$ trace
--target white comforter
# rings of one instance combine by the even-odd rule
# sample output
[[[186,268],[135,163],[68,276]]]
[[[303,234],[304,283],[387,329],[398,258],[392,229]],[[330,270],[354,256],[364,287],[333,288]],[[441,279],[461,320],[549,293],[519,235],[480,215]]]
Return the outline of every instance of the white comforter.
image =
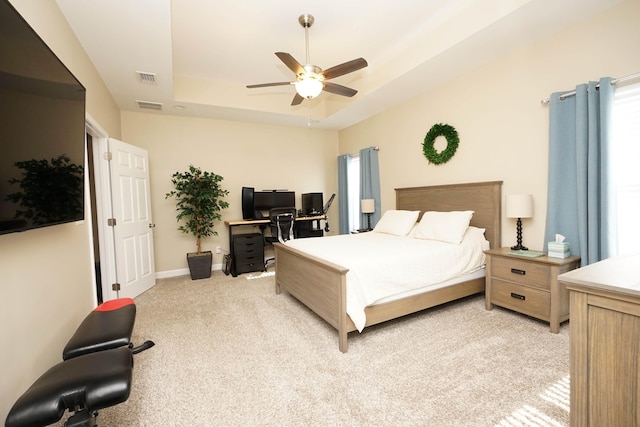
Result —
[[[483,230],[469,226],[461,245],[374,232],[292,240],[287,245],[348,268],[346,280],[347,304],[347,312],[358,330],[362,331],[366,323],[365,308],[383,298],[440,283],[476,270],[484,265],[485,259],[483,251],[489,249],[489,244],[484,237]]]

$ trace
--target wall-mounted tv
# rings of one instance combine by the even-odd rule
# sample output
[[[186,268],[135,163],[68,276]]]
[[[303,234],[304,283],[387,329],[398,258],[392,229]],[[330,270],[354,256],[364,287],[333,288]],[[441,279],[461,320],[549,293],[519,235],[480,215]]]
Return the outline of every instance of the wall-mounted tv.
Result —
[[[0,235],[84,219],[85,99],[86,90],[7,0],[0,1]]]

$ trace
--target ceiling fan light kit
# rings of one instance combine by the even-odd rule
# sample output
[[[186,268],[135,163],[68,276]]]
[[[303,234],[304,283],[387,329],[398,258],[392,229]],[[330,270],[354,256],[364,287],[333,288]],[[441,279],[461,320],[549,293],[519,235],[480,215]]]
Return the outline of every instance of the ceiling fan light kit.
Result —
[[[295,83],[295,87],[298,94],[302,97],[308,99],[314,98],[320,94],[323,88],[323,85],[322,81],[315,77],[311,76],[303,76]]]
[[[251,85],[247,85],[247,88],[257,88],[275,86],[289,85],[294,84],[296,92],[291,104],[293,106],[300,104],[305,99],[311,99],[317,97],[323,90],[338,95],[350,97],[354,96],[358,91],[335,83],[327,82],[327,80],[353,72],[367,66],[367,62],[362,58],[355,59],[330,68],[324,72],[320,67],[310,64],[309,55],[309,50],[308,29],[314,22],[314,16],[307,14],[303,14],[298,19],[299,23],[305,30],[306,54],[306,65],[302,65],[294,58],[290,54],[283,52],[275,52],[276,56],[296,75],[296,81],[292,82],[277,82]]]

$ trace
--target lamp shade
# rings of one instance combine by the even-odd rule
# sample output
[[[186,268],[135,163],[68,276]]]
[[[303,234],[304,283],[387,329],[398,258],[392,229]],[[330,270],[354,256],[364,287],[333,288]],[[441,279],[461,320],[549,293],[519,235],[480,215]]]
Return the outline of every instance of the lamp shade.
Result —
[[[362,199],[361,202],[361,207],[362,213],[374,213],[375,211],[375,199]]]
[[[506,198],[506,214],[508,218],[531,218],[533,215],[533,198],[531,194],[526,195],[508,195]]]
[[[319,80],[313,77],[308,76],[299,80],[295,83],[295,87],[298,94],[304,98],[311,99],[309,98],[314,98],[320,94],[323,88],[323,83]]]

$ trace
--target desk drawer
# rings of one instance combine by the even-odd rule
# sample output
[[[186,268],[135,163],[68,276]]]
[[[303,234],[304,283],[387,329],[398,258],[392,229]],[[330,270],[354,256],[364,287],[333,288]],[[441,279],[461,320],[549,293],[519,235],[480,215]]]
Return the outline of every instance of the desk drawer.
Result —
[[[507,308],[544,320],[549,321],[550,315],[550,293],[532,287],[522,286],[512,283],[503,281],[492,277],[491,296],[491,303]]]
[[[264,242],[262,234],[255,233],[249,234],[239,234],[233,236],[233,262],[235,266],[235,272],[238,274],[257,271],[264,271]]]
[[[550,269],[545,265],[511,258],[499,257],[492,257],[491,270],[492,277],[527,285],[547,290],[550,290]]]
[[[248,258],[237,259],[239,260],[236,264],[236,273],[240,274],[243,273],[259,271],[264,271],[264,261],[263,257],[257,258],[259,257],[252,257]]]
[[[257,233],[251,234],[242,234],[233,236],[234,253],[236,256],[240,254],[256,252],[257,251],[263,252],[264,244],[262,235]]]

